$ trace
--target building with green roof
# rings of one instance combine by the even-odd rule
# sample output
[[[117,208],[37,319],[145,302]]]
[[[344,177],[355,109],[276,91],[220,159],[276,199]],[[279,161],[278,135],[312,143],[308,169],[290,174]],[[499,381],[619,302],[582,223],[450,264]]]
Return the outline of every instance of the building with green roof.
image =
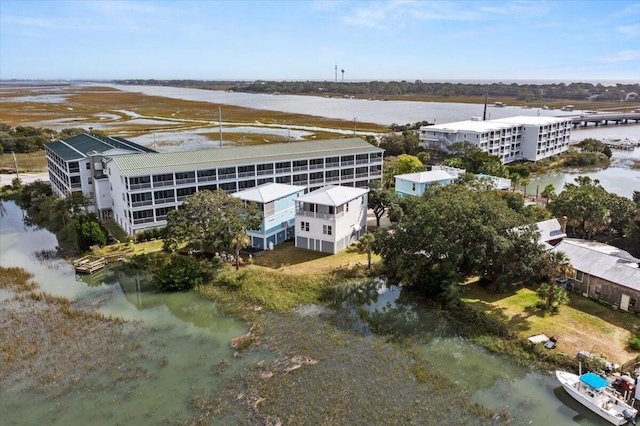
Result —
[[[120,151],[106,152],[101,155],[101,164],[95,164],[94,168],[104,174],[95,179],[93,198],[95,202],[96,212],[101,218],[112,218],[131,236],[142,230],[166,225],[167,213],[178,208],[184,199],[199,191],[220,189],[232,193],[272,182],[303,187],[307,191],[317,189],[329,184],[363,188],[368,186],[370,181],[382,179],[383,156],[384,150],[357,138],[338,139],[284,143],[255,146],[240,146],[168,153]]]
[[[91,199],[95,196],[94,180],[102,176],[102,158],[107,155],[112,157],[125,154],[156,153],[153,150],[118,137],[102,137],[85,133],[62,140],[53,141],[45,144],[45,150],[50,180],[54,193],[60,197],[64,197],[73,192],[82,192]]]

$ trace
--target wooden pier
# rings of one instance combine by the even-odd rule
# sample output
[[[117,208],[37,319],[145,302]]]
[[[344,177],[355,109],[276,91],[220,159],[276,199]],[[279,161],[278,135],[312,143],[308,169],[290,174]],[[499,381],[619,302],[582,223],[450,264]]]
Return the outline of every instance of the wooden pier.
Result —
[[[102,256],[88,255],[72,261],[72,263],[76,272],[90,274],[105,268],[108,264],[123,261],[126,257],[127,251],[122,251],[108,255]]]

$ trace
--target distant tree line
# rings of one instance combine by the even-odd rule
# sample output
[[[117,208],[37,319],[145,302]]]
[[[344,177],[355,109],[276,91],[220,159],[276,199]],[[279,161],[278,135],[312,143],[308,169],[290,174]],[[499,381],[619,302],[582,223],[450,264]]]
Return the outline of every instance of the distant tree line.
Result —
[[[494,83],[490,84],[472,83],[453,83],[413,81],[389,81],[347,82],[349,83],[326,81],[263,81],[181,80],[131,79],[133,80],[115,80],[114,83],[121,84],[170,86],[257,93],[318,94],[333,94],[351,96],[423,95],[449,97],[483,97],[487,90],[492,97],[510,97],[525,101],[552,99],[609,101],[624,100],[626,94],[633,92],[640,94],[640,84],[625,84],[607,85],[578,82],[569,84],[561,83],[540,84]]]
[[[13,152],[20,153],[26,153],[39,151],[44,149],[44,144],[52,140],[59,139],[64,139],[87,132],[80,128],[69,128],[58,131],[47,128],[37,128],[29,126],[18,126],[14,128],[4,123],[0,123],[0,154]]]
[[[231,86],[229,90],[254,93],[271,93],[312,94],[327,93],[345,95],[378,96],[401,95],[423,95],[449,97],[484,97],[486,90],[493,97],[510,97],[525,101],[549,99],[558,99],[608,101],[616,101],[623,100],[626,94],[631,92],[640,93],[640,84],[617,84],[613,86],[605,86],[601,84],[582,83],[524,84],[511,83],[513,84],[498,83],[486,84],[444,83],[424,82],[417,80],[413,82],[403,81],[384,82],[380,81],[340,83],[325,81],[258,81]]]

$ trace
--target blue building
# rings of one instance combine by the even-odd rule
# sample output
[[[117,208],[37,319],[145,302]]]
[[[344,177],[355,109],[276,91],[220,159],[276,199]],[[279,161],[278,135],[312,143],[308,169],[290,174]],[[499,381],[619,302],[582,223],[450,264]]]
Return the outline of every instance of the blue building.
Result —
[[[457,177],[444,170],[434,170],[422,172],[399,175],[395,176],[395,191],[397,195],[404,197],[408,195],[421,196],[428,187],[435,185],[447,185],[453,182]]]
[[[263,216],[263,220],[259,230],[248,232],[252,246],[263,250],[268,249],[289,239],[294,238],[295,230],[295,199],[304,194],[305,187],[276,183],[267,183],[259,186],[231,194],[241,200],[256,202]]]

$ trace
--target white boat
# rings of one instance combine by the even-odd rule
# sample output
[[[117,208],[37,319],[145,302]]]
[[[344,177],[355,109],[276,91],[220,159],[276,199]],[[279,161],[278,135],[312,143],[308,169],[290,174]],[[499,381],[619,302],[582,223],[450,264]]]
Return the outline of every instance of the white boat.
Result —
[[[556,371],[556,376],[563,386],[566,391],[575,399],[583,405],[613,424],[619,426],[630,422],[635,425],[635,418],[638,411],[624,401],[616,390],[612,388],[607,380],[600,376],[594,373],[587,373],[580,376],[570,373],[562,371]]]

